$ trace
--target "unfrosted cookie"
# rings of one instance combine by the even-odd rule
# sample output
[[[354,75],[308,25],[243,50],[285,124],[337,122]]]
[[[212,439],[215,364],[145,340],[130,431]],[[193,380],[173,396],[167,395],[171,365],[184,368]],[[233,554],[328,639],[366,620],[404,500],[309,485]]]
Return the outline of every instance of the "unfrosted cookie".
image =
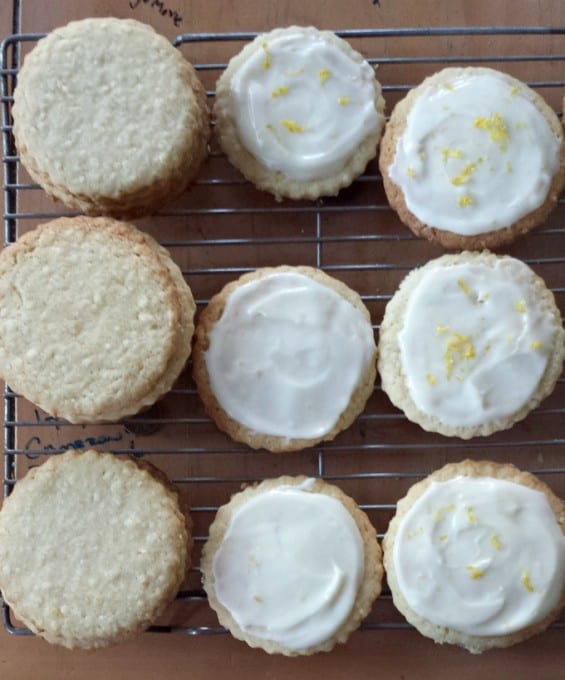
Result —
[[[0,374],[13,389],[51,414],[82,423],[120,420],[152,404],[172,387],[190,354],[195,304],[190,290],[168,253],[151,238],[131,225],[108,218],[60,218],[26,234],[0,254]]]
[[[565,183],[565,146],[562,127],[556,115],[540,96],[521,82],[492,68],[446,68],[428,78],[395,107],[382,140],[379,163],[388,200],[400,217],[414,232],[448,248],[467,249],[495,248],[505,244],[543,222],[556,203]]]
[[[296,199],[333,195],[353,181],[376,154],[384,122],[384,100],[373,70],[349,44],[332,33],[309,27],[294,26],[260,35],[231,60],[218,82],[214,110],[220,144],[231,162],[256,186],[280,197]]]
[[[385,570],[395,605],[422,634],[440,643],[458,644],[475,653],[497,647],[508,647],[544,630],[559,614],[565,603],[565,505],[548,487],[534,476],[512,466],[483,461],[465,461],[445,466],[411,488],[406,496],[398,502],[396,512],[383,541]]]
[[[538,276],[523,262],[507,256],[498,256],[485,252],[440,256],[407,276],[387,306],[380,330],[378,366],[383,389],[395,405],[403,410],[408,418],[427,430],[466,439],[508,428],[523,418],[552,391],[561,373],[565,351],[564,341],[565,335],[553,295]]]
[[[335,437],[339,432],[348,427],[363,409],[374,387],[376,349],[370,316],[359,295],[344,284],[314,268],[283,266],[259,269],[229,284],[213,298],[201,315],[196,330],[193,363],[195,380],[206,409],[218,426],[233,438],[255,448],[263,447],[273,451],[298,450]]]
[[[88,450],[79,454],[74,452],[52,457],[44,464],[31,470],[15,487],[0,511],[0,587],[4,599],[22,622],[49,642],[71,648],[99,648],[118,642],[146,628],[160,615],[175,596],[184,578],[192,541],[189,536],[190,522],[179,510],[177,495],[155,476],[131,460]]]
[[[359,625],[380,593],[382,576],[381,552],[374,528],[355,502],[338,488],[321,480],[302,477],[280,477],[249,488],[233,496],[228,504],[220,508],[210,528],[209,541],[204,545],[201,563],[204,588],[221,624],[227,627],[235,637],[267,652],[295,656],[330,650],[337,643],[343,643]]]
[[[153,212],[168,200],[183,191],[193,179],[207,154],[210,125],[204,89],[193,68],[171,44],[149,26],[136,21],[111,18],[92,18],[74,22],[56,30],[40,41],[24,61],[14,95],[13,115],[15,140],[22,162],[32,177],[51,197],[87,214],[129,217]]]

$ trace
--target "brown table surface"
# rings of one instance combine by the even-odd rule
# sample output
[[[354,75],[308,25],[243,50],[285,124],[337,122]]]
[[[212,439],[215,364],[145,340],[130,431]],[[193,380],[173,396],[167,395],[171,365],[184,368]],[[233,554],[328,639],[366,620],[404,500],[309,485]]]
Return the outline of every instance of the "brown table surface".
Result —
[[[51,646],[37,638],[10,636],[0,627],[0,679],[15,678],[96,678],[183,677],[212,679],[233,677],[270,678],[350,678],[373,677],[406,679],[537,678],[541,680],[565,677],[564,629],[555,629],[511,649],[494,651],[475,657],[459,649],[435,645],[412,630],[359,631],[344,645],[327,654],[297,659],[271,657],[234,640],[228,634],[192,637],[186,635],[147,633],[125,644],[95,652],[71,652]],[[226,0],[165,0],[161,3],[145,0],[84,0],[80,2],[39,0],[22,0],[22,30],[28,32],[44,32],[75,18],[111,15],[145,21],[170,38],[184,32],[259,31],[293,23],[333,29],[417,26],[565,25],[565,3],[561,0],[493,2],[383,0],[379,3],[363,0],[345,3],[340,0],[282,0],[275,2],[260,0],[241,0],[237,3]],[[0,6],[0,35],[11,34],[11,1],[3,0]],[[177,13],[176,25],[173,17],[159,15],[158,4]],[[556,53],[565,51],[565,42],[562,35],[552,48]],[[449,54],[452,46],[447,38],[442,48]],[[458,50],[464,46],[464,39],[459,37]]]

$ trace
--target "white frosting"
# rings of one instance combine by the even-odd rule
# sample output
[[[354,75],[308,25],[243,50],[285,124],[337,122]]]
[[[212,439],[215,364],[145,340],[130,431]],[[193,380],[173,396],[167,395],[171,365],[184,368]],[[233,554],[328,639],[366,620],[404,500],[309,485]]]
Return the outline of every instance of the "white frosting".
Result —
[[[233,513],[226,535],[214,558],[213,567],[216,594],[220,602],[230,613],[242,630],[260,638],[276,641],[291,649],[303,649],[323,642],[336,633],[350,615],[364,571],[364,551],[362,538],[353,518],[339,501],[323,494],[309,492],[309,485],[280,487],[258,495],[241,506]]]
[[[420,412],[437,417],[444,423],[453,426],[472,426],[507,416],[516,412],[533,396],[546,369],[555,331],[555,322],[548,308],[542,309],[532,282],[532,272],[524,263],[512,258],[501,258],[493,265],[477,262],[440,266],[427,270],[409,297],[402,328],[398,335],[402,366],[411,398]]]
[[[360,311],[332,289],[304,275],[288,271],[274,273],[239,286],[228,298],[222,316],[210,332],[210,343],[205,358],[211,387],[220,405],[230,416],[250,429],[264,434],[293,438],[314,438],[323,436],[333,429],[373,358],[375,347],[371,324]]]
[[[433,482],[402,518],[394,543],[393,560],[399,587],[409,606],[415,613],[439,626],[445,626],[468,635],[488,636],[509,634],[545,618],[558,603],[565,576],[565,540],[544,494],[519,484],[489,477],[474,478],[458,477],[445,482]]]
[[[245,147],[263,164],[273,170],[279,170],[289,177],[306,180],[326,178],[339,171],[347,159],[353,155],[363,140],[383,124],[384,116],[375,110],[375,78],[373,70],[366,62],[358,63],[320,33],[300,33],[280,36],[266,42],[238,70],[231,81],[232,111],[239,135]]]
[[[389,171],[391,179],[402,188],[407,206],[423,223],[466,236],[479,234],[509,226],[541,205],[545,200],[554,174],[558,168],[560,142],[542,114],[522,93],[518,87],[512,87],[501,75],[493,74],[460,75],[446,85],[432,85],[419,95],[407,117],[406,128],[398,140],[395,157]]]

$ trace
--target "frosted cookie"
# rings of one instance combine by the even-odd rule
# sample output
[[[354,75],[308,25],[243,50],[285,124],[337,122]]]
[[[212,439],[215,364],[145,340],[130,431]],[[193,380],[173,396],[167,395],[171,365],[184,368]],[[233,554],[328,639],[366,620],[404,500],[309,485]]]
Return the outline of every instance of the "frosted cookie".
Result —
[[[565,351],[561,316],[552,294],[541,279],[523,262],[507,256],[499,257],[486,252],[442,256],[409,273],[387,306],[380,330],[378,365],[382,387],[394,404],[403,410],[407,417],[425,429],[466,439],[508,428],[523,418],[552,391],[561,373]]]
[[[204,588],[221,624],[227,627],[233,636],[267,652],[295,656],[330,650],[337,643],[343,643],[359,625],[380,593],[383,570],[375,529],[353,500],[336,487],[321,480],[302,477],[280,477],[249,488],[233,496],[228,504],[220,508],[211,526],[209,539],[204,547],[201,562]]]
[[[74,22],[56,30],[40,41],[24,61],[14,95],[14,136],[21,160],[31,176],[51,197],[87,214],[129,217],[153,212],[185,189],[195,176],[207,154],[210,127],[205,92],[193,68],[171,44],[149,26],[136,21],[111,18],[92,18]]]
[[[358,176],[375,155],[384,124],[384,99],[372,68],[348,43],[330,32],[295,26],[260,35],[231,60],[218,82],[214,110],[219,141],[230,161],[256,186],[275,195],[295,199],[334,195]]]
[[[446,466],[413,486],[398,505],[383,542],[385,570],[395,605],[422,634],[440,643],[458,644],[475,654],[496,647],[508,647],[544,630],[559,614],[565,603],[565,505],[540,479],[511,466],[487,462],[464,461]]]
[[[17,484],[0,511],[0,587],[4,599],[22,622],[49,642],[71,648],[99,648],[118,642],[146,628],[160,615],[175,596],[184,578],[192,542],[188,533],[190,522],[179,510],[177,495],[160,481],[160,473],[154,476],[131,460],[88,450],[80,454],[73,452],[51,457],[46,463],[33,469]]]
[[[151,405],[172,387],[190,354],[195,304],[190,290],[168,253],[151,238],[131,225],[108,218],[60,218],[26,234],[0,254],[0,375],[16,391],[52,415],[77,423],[118,421]]]
[[[213,298],[201,315],[196,329],[193,363],[195,381],[205,407],[218,426],[236,440],[255,448],[263,447],[272,451],[298,450],[331,439],[350,425],[363,409],[374,387],[376,350],[370,316],[359,295],[342,283],[313,268],[281,266],[260,269],[229,284]]]
[[[501,246],[543,222],[556,203],[565,183],[565,147],[562,127],[554,112],[537,93],[509,75],[488,68],[447,68],[428,78],[395,107],[382,140],[379,162],[388,201],[413,232],[449,248],[483,249]]]

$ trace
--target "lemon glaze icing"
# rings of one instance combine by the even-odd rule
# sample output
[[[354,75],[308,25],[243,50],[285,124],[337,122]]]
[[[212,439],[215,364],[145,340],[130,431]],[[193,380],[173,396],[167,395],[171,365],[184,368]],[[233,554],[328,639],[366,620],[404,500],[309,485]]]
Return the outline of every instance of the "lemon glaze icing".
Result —
[[[358,62],[327,39],[322,32],[302,31],[295,34],[285,34],[264,42],[261,49],[252,54],[238,70],[231,81],[231,109],[242,144],[262,163],[272,170],[282,171],[288,177],[305,180],[323,179],[339,171],[347,159],[352,156],[365,138],[384,124],[384,116],[375,109],[375,78],[373,70],[367,62]]]
[[[319,644],[332,637],[347,619],[353,607],[364,572],[364,551],[362,538],[354,519],[338,500],[323,494],[309,492],[311,480],[298,486],[283,486],[255,496],[235,510],[224,538],[214,557],[213,566],[216,596],[243,631],[261,638],[275,641],[291,649],[302,649]]]
[[[228,297],[222,316],[209,333],[210,342],[205,357],[211,388],[220,405],[231,417],[255,432],[290,438],[314,438],[323,436],[333,429],[374,357],[375,345],[372,327],[368,319],[355,307],[331,288],[304,275],[293,272],[277,272],[238,286]]]
[[[542,307],[532,284],[532,271],[523,263],[513,258],[500,258],[493,265],[477,262],[440,266],[427,270],[412,292],[405,310],[403,324],[398,336],[402,367],[412,401],[421,412],[433,416],[450,426],[473,426],[508,416],[518,411],[533,396],[546,369],[555,331],[555,320],[546,305]]]
[[[407,116],[406,128],[398,140],[394,160],[389,170],[390,178],[402,188],[407,207],[422,223],[465,236],[470,236],[507,227],[537,208],[545,201],[554,174],[559,166],[560,141],[545,118],[519,87],[513,86],[499,74],[492,72],[488,74],[463,74],[447,83],[432,85],[419,94]]]
[[[510,634],[544,619],[558,603],[565,576],[565,540],[545,495],[541,492],[513,482],[489,477],[470,478],[461,476],[444,482],[432,482],[421,497],[414,503],[400,521],[393,548],[393,561],[400,591],[413,611],[434,624],[475,636],[490,636]]]

